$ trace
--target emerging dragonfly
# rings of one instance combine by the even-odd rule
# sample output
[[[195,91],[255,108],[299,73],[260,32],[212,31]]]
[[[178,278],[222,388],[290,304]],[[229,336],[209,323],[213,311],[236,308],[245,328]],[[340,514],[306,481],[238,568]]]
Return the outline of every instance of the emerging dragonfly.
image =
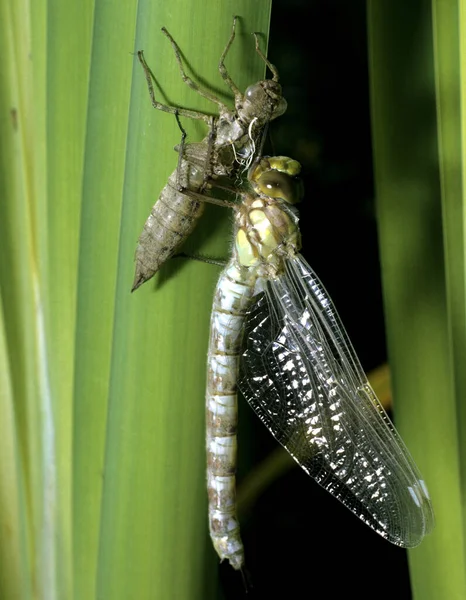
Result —
[[[210,535],[220,559],[227,559],[235,569],[243,569],[244,555],[236,512],[235,487],[237,412],[237,387],[269,430],[306,472],[374,530],[393,544],[405,547],[417,546],[434,525],[433,511],[426,486],[410,454],[370,386],[331,300],[315,273],[299,253],[300,239],[297,214],[292,206],[299,198],[299,163],[286,157],[262,158],[250,169],[249,179],[254,192],[240,194],[242,201],[237,205],[235,220],[236,227],[233,254],[217,284],[211,317],[206,400],[209,519]]]
[[[264,131],[269,122],[284,113],[287,105],[282,93],[277,69],[269,62],[260,49],[257,35],[254,33],[256,51],[274,75],[270,78],[249,86],[243,95],[230,77],[224,64],[226,56],[234,40],[237,17],[234,17],[230,38],[222,54],[219,65],[220,74],[233,93],[235,100],[234,111],[209,92],[200,88],[184,71],[178,46],[166,29],[161,29],[171,42],[183,81],[199,94],[218,105],[219,117],[213,117],[200,112],[168,106],[156,101],[152,81],[152,74],[141,51],[137,53],[144,70],[153,107],[179,116],[203,120],[209,127],[209,133],[201,143],[184,144],[185,133],[179,148],[178,168],[170,177],[146,222],[139,238],[135,256],[136,269],[132,292],[155,274],[163,263],[172,256],[193,230],[204,209],[204,201],[191,192],[202,192],[211,177],[225,176],[235,180],[241,169],[247,168],[253,160],[256,149],[260,147]],[[217,203],[211,197],[208,202]]]

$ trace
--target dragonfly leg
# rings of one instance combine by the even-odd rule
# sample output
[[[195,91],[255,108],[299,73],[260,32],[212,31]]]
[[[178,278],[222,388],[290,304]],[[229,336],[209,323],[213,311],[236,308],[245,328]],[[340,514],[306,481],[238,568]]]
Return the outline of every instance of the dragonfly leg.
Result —
[[[259,44],[259,34],[255,32],[256,33],[253,33],[255,40],[255,48],[257,53],[262,59],[265,63],[271,72],[272,72],[273,76],[272,80],[276,82],[280,81],[279,80],[279,76],[277,68],[268,60],[261,50]]]
[[[235,32],[236,24],[238,17],[234,15],[232,29],[230,37],[227,43],[221,56],[218,68],[223,79],[235,96],[235,100],[242,99],[243,95],[232,79],[227,70],[224,64],[225,59],[233,42],[235,38]]]
[[[214,142],[216,135],[216,120],[212,118],[211,124],[207,138],[207,149],[204,168],[204,176],[203,183],[200,189],[201,192],[204,192],[206,188],[209,181],[212,177],[212,162],[213,148]]]
[[[194,260],[205,263],[223,267],[227,265],[227,260],[218,258],[208,257],[200,255],[190,254],[182,252],[175,255],[171,258],[184,258]]]
[[[138,51],[137,54],[139,61],[143,67],[149,92],[151,98],[152,106],[157,109],[172,114],[182,116],[188,118],[202,120],[208,124],[212,120],[210,116],[201,112],[188,109],[172,107],[156,101],[153,83],[155,78],[144,57],[143,51]]]
[[[185,142],[187,134],[181,123],[178,112],[175,112],[175,116],[177,123],[182,135],[178,150],[177,176],[177,182],[178,190],[182,188],[180,181],[180,175],[182,168],[183,155],[184,155]]]
[[[169,40],[173,48],[176,60],[178,64],[183,82],[186,84],[197,93],[203,97],[216,104],[219,108],[220,112],[229,112],[228,107],[218,98],[213,94],[208,91],[203,89],[186,74],[182,63],[180,50],[177,44],[171,35],[165,27],[163,27],[162,31]]]
[[[244,591],[246,594],[250,591],[253,590],[254,585],[253,587],[252,579],[250,573],[246,567],[242,566],[240,570],[242,581],[244,587]]]
[[[182,194],[187,196],[195,200],[228,208],[237,208],[237,202],[212,197],[204,193],[198,192],[193,191],[187,188],[181,187],[178,191]],[[221,186],[216,186],[215,184],[209,183],[209,187],[210,186],[221,188]]]
[[[243,194],[238,188],[230,187],[230,186],[218,183],[215,180],[211,179],[208,183],[206,187],[210,189],[214,188],[220,190],[233,194],[237,196],[239,195],[242,197],[247,195],[248,194]],[[236,202],[234,204],[236,207]]]
[[[185,142],[187,134],[181,123],[178,115],[175,111],[175,118],[182,134],[181,140],[178,149],[177,182],[176,182],[179,193],[197,200],[199,200],[224,207],[233,207],[237,204],[231,201],[213,198],[205,194],[206,188],[215,188],[224,190],[233,193],[237,193],[236,189],[221,185],[216,183],[213,177],[210,166],[210,157],[212,152],[213,142],[213,138],[215,137],[214,122],[212,122],[212,126],[209,132],[208,141],[208,146],[206,158],[206,163],[204,171],[204,181],[199,191],[192,190],[182,185],[179,177],[182,170],[182,164],[184,152]]]
[[[202,185],[198,191],[192,190],[182,185],[179,178],[181,171],[185,145],[185,141],[187,134],[181,123],[178,113],[175,111],[175,117],[182,135],[178,150],[177,179],[176,183],[178,192],[184,195],[194,199],[228,208],[232,208],[236,206],[236,202],[215,198],[205,194],[205,190],[214,188],[226,191],[233,194],[238,194],[238,190],[234,188],[219,184],[216,182],[212,173],[210,158],[212,153],[213,143],[215,136],[215,120],[212,118],[211,126],[208,137],[208,146],[206,156],[206,161],[204,171],[204,180]]]

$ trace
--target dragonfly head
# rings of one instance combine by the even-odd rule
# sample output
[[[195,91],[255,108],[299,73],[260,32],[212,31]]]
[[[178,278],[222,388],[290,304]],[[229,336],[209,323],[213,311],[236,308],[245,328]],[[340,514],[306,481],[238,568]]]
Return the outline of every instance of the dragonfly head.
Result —
[[[248,178],[254,189],[257,194],[273,198],[280,199],[291,205],[295,204],[302,199],[304,192],[302,181],[299,177],[301,169],[300,163],[295,160],[288,157],[280,156],[275,157],[264,157],[257,159],[251,167],[248,174]]]
[[[259,277],[274,278],[283,272],[286,259],[295,256],[301,246],[301,241],[297,216],[290,206],[302,198],[302,183],[298,176],[301,169],[301,165],[290,157],[264,157],[256,161],[249,171],[248,178],[257,195],[249,194],[237,212],[238,229],[235,242],[236,253],[238,261],[242,266],[255,269]]]
[[[277,82],[272,80],[263,80],[247,88],[243,97],[238,99],[236,106],[237,114],[244,123],[250,123],[256,118],[258,122],[257,125],[262,127],[272,120],[280,116],[286,111],[287,103],[283,97],[281,85]]]

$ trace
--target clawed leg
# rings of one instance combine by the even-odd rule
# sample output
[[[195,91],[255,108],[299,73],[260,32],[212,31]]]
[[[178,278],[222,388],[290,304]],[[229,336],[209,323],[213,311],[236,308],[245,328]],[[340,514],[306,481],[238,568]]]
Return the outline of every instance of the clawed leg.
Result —
[[[137,54],[139,61],[143,67],[152,104],[154,108],[172,114],[194,119],[202,120],[208,124],[212,120],[210,116],[200,112],[187,109],[172,107],[158,102],[155,98],[154,88],[152,83],[155,78],[151,70],[147,64],[144,57],[143,51],[138,51]]]
[[[243,95],[232,79],[227,70],[224,63],[227,54],[235,38],[235,30],[238,17],[235,16],[233,20],[232,32],[225,48],[220,58],[219,67],[220,74],[235,96],[235,101],[237,102],[243,99]],[[261,50],[259,44],[258,33],[253,33],[255,40],[255,50],[273,74],[272,80],[278,82],[279,80],[279,76],[277,68],[268,60]]]
[[[243,194],[239,189],[225,185],[220,184],[215,181],[211,179],[208,183],[208,187],[211,189],[214,188],[220,190],[225,191],[232,194],[239,195],[243,196]]]
[[[195,200],[201,201],[220,206],[233,209],[237,208],[238,204],[237,201],[228,200],[215,198],[205,194],[204,190],[198,192],[185,188],[179,188],[179,192]],[[248,195],[247,193],[240,190],[239,189],[218,183],[214,179],[210,179],[204,187],[208,189],[215,189],[228,192],[230,194],[234,194],[236,198],[240,197],[244,200]]]
[[[259,39],[258,35],[260,34],[256,33],[253,33],[255,40],[255,48],[257,53],[265,63],[271,72],[272,72],[273,76],[272,80],[276,82],[280,81],[279,80],[279,76],[277,68],[269,61],[268,60],[261,50],[259,44]]]
[[[201,193],[206,189],[207,184],[212,177],[212,158],[214,141],[216,136],[216,122],[213,118],[211,124],[207,138],[207,149],[204,168],[204,174],[203,183],[201,187]]]
[[[203,173],[203,182],[198,193],[203,193],[212,179],[213,176],[211,164],[214,140],[216,132],[215,127],[215,120],[212,116],[210,123],[209,133],[207,137],[207,148]],[[182,171],[182,162],[184,158],[185,141],[187,136],[187,134],[180,121],[178,113],[174,113],[177,123],[182,135],[180,143],[178,147],[177,181],[176,182],[178,190],[182,193],[185,193],[186,189],[180,182],[180,175]]]
[[[184,253],[178,253],[171,258],[185,258],[202,262],[219,266],[223,267],[227,264],[226,260],[210,257],[206,257],[201,255],[197,255]]]
[[[187,134],[180,121],[178,112],[175,112],[175,116],[177,123],[182,135],[178,150],[177,174],[176,183],[179,189],[183,189],[180,181],[180,175],[182,171],[182,164],[184,153],[185,146],[185,142]]]
[[[205,190],[213,188],[223,190],[236,195],[240,192],[234,188],[218,184],[213,178],[210,166],[210,160],[212,148],[212,142],[214,134],[214,123],[211,123],[211,130],[210,130],[208,147],[204,172],[204,181],[199,191],[194,191],[182,185],[179,179],[181,171],[185,145],[185,141],[187,134],[180,121],[178,113],[175,111],[175,117],[182,135],[178,150],[177,180],[176,182],[178,192],[193,199],[224,207],[231,208],[236,206],[236,202],[214,198],[205,194]]]
[[[198,192],[193,191],[187,188],[181,187],[178,191],[182,194],[195,200],[200,201],[219,206],[233,209],[237,207],[237,203],[234,201],[225,200],[212,197],[204,193]],[[222,190],[221,186],[216,186],[214,183],[213,187],[217,187]],[[233,191],[237,194],[236,190]]]
[[[219,70],[222,77],[225,82],[232,91],[235,97],[235,102],[241,101],[243,97],[242,93],[233,81],[226,68],[224,64],[225,59],[228,52],[235,38],[235,29],[238,16],[234,16],[232,29],[230,37],[221,56],[219,64]]]
[[[163,27],[162,31],[169,40],[173,48],[183,81],[192,89],[197,93],[203,97],[214,103],[218,106],[220,112],[229,112],[229,108],[219,99],[213,94],[203,89],[186,74],[182,63],[180,50],[177,44],[165,27]]]

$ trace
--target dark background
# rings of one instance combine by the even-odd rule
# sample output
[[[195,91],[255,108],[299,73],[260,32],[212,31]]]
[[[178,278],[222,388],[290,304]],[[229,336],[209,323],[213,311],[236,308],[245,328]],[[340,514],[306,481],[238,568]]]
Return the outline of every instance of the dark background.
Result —
[[[274,0],[268,56],[278,69],[289,110],[270,127],[274,152],[294,157],[302,163],[306,195],[300,207],[303,254],[321,278],[334,301],[366,372],[386,361],[386,355],[375,210],[371,142],[367,42],[366,2],[362,0],[332,0],[307,2],[303,0]],[[219,565],[221,586],[225,598],[358,598],[407,600],[411,598],[406,552],[379,537],[296,466],[279,478],[263,492],[248,515],[240,517],[248,567],[254,587],[245,597],[240,575],[225,564]],[[276,442],[244,403],[240,401],[239,468],[238,485],[251,468],[276,449]]]

